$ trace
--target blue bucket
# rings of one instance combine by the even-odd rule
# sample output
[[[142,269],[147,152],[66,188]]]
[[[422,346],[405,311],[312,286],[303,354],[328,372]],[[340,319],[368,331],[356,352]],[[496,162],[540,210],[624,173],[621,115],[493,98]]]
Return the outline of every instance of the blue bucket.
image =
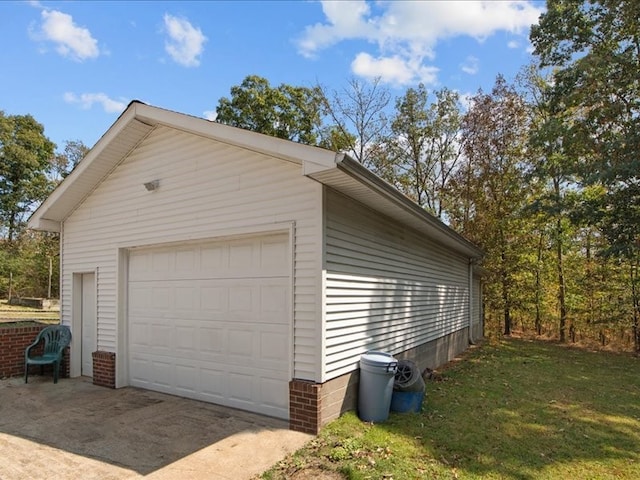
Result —
[[[425,392],[423,391],[410,392],[393,391],[390,407],[390,410],[394,412],[405,413],[413,412],[418,414],[421,410],[422,404]]]

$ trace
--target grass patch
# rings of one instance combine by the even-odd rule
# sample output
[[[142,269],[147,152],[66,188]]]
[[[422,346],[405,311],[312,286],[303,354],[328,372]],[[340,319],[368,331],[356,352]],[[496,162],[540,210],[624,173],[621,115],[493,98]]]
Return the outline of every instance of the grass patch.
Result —
[[[18,328],[35,326],[44,325],[42,324],[49,325],[54,325],[59,323],[56,321],[41,320],[33,321],[28,320],[26,321],[0,321],[0,330],[5,329]]]
[[[593,352],[560,346],[553,343],[508,339],[476,349],[444,371],[442,382],[427,382],[427,393],[421,414],[391,414],[388,421],[374,425],[361,422],[354,413],[349,413],[328,425],[316,439],[263,475],[265,479],[305,478],[304,470],[322,471],[351,479],[567,479],[640,479],[640,390],[639,359],[628,355]]]
[[[35,320],[39,321],[43,321],[47,323],[55,323],[59,322],[60,316],[59,310],[44,310],[22,306],[10,305],[6,301],[0,301],[0,323],[7,322],[15,322]]]

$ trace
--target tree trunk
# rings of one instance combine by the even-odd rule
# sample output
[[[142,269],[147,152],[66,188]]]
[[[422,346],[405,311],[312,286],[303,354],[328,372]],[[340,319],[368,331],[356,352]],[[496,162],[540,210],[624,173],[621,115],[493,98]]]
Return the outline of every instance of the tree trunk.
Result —
[[[574,325],[572,323],[569,328],[569,331],[571,342],[574,343],[576,342],[576,330]]]
[[[631,266],[631,284],[632,290],[633,312],[633,320],[632,329],[634,345],[634,350],[636,354],[640,354],[640,335],[639,322],[640,300],[638,297],[637,285],[638,279],[638,265],[634,262]]]
[[[558,299],[560,312],[559,327],[560,342],[566,342],[566,327],[567,315],[565,297],[565,285],[563,259],[563,235],[562,220],[560,216],[558,216],[556,222],[556,250],[557,258],[558,280]],[[560,201],[560,183],[558,178],[554,178],[554,187],[558,205]]]
[[[543,240],[544,236],[541,231],[539,239],[537,255],[536,278],[536,283],[535,300],[536,306],[535,327],[536,335],[540,336],[542,332],[541,317],[541,287],[540,270],[542,263],[542,252]]]
[[[14,212],[10,212],[9,215],[7,234],[7,241],[10,246],[13,242],[15,234],[16,226],[16,215]]]
[[[53,268],[53,261],[51,255],[49,258],[48,283],[47,298],[51,299],[52,282]]]
[[[509,290],[507,274],[506,267],[506,255],[504,249],[501,255],[502,261],[502,269],[501,273],[502,285],[502,294],[504,309],[504,335],[510,335],[511,333],[510,301],[509,296]]]

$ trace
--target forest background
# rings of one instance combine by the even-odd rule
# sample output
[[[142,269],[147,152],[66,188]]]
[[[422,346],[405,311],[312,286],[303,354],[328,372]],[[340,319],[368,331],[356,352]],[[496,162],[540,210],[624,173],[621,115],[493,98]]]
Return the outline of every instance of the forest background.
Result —
[[[640,353],[640,161],[640,2],[548,0],[546,12],[529,32],[537,61],[524,67],[512,83],[499,74],[492,89],[465,99],[447,87],[431,91],[419,84],[394,99],[380,81],[367,82],[349,78],[342,89],[330,90],[320,84],[311,88],[284,84],[273,87],[266,78],[251,74],[218,101],[216,121],[303,143],[345,152],[483,249],[483,293],[485,333],[490,336],[521,332]],[[44,135],[44,126],[30,115],[6,115],[0,112],[0,297],[59,297],[59,239],[56,234],[26,230],[26,219],[90,150],[80,141],[69,140],[60,149]]]

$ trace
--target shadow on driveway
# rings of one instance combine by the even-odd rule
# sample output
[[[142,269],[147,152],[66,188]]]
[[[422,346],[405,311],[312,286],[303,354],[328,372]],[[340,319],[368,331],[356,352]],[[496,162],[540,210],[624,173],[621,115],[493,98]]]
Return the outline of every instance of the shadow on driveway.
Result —
[[[288,422],[206,403],[134,388],[112,389],[94,386],[89,379],[62,379],[54,385],[50,376],[34,376],[26,386],[20,378],[0,381],[0,449],[3,453],[3,460],[0,464],[0,478],[36,479],[40,478],[127,479],[131,478],[176,479],[236,479],[249,478],[265,470],[291,452],[301,447],[311,436],[288,430]]]

